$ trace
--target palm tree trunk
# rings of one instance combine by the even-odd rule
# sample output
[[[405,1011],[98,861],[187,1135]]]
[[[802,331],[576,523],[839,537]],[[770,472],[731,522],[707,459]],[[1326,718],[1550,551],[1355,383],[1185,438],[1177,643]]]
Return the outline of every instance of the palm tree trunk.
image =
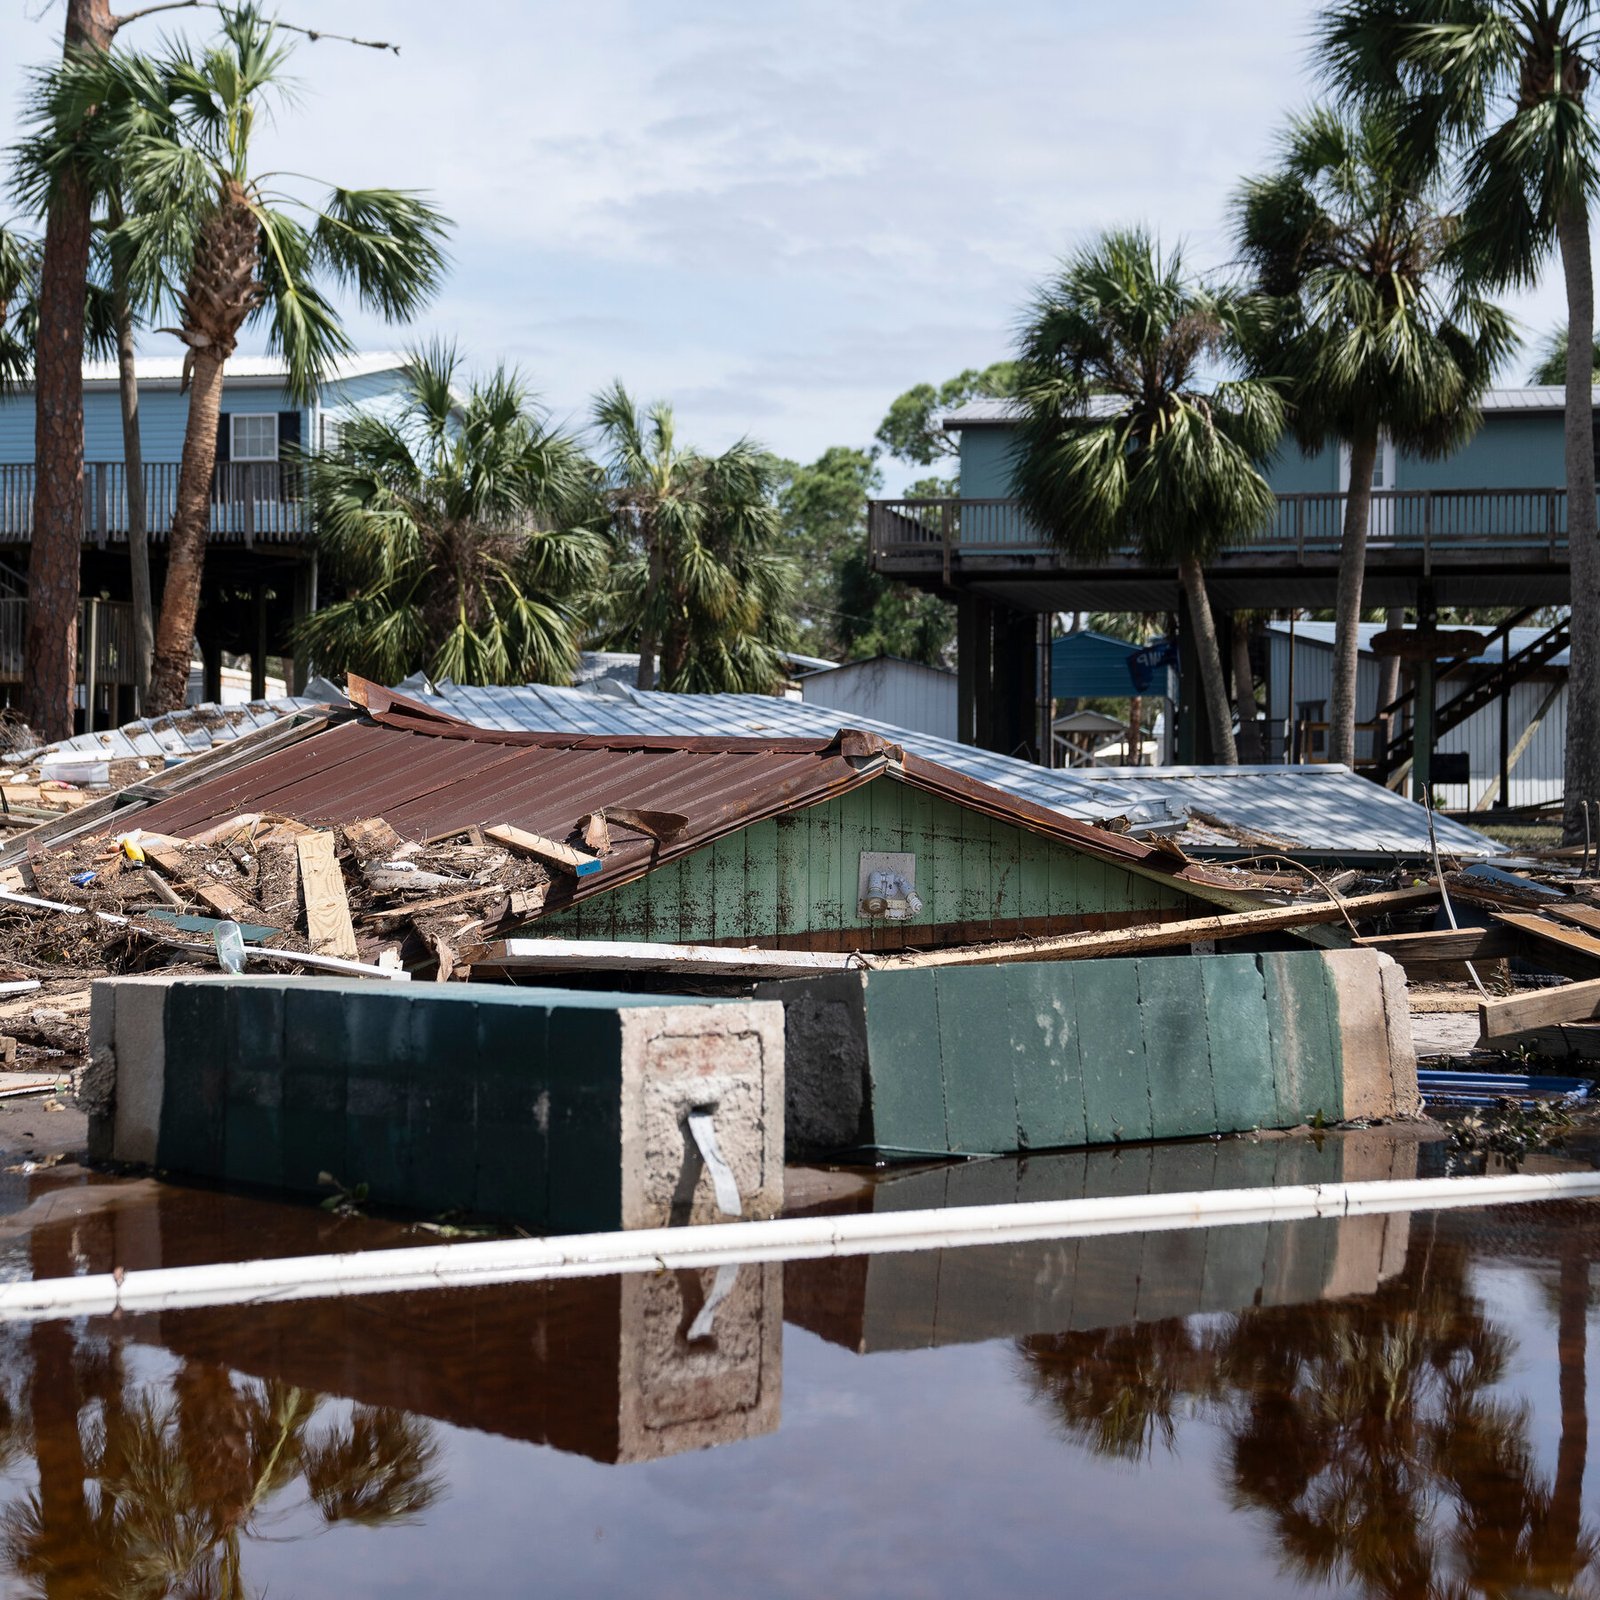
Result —
[[[1571,640],[1565,760],[1564,833],[1569,844],[1583,837],[1583,802],[1600,798],[1600,550],[1597,546],[1593,417],[1594,287],[1587,207],[1580,198],[1563,205],[1557,220],[1568,308],[1565,449],[1568,537],[1571,585]]]
[[[1393,703],[1400,693],[1401,671],[1401,660],[1398,654],[1384,656],[1380,661],[1376,710]],[[1406,609],[1402,607],[1389,607],[1385,615],[1385,630],[1398,630],[1404,627]],[[1377,737],[1386,742],[1392,737],[1395,718],[1392,713],[1378,730]]]
[[[639,689],[648,691],[656,686],[656,659],[659,643],[653,624],[647,622],[639,639],[639,665],[636,682]],[[658,542],[648,529],[645,534],[649,542],[648,580],[651,596],[659,594],[665,579],[663,556]],[[647,599],[647,616],[649,603]]]
[[[1196,647],[1206,712],[1212,733],[1214,749],[1223,764],[1237,766],[1238,760],[1217,631],[1211,609],[1203,570],[1199,561],[1193,558],[1185,558],[1178,563],[1179,578],[1188,604],[1189,617],[1196,634]]]
[[[1378,450],[1378,433],[1374,427],[1350,442],[1350,472],[1337,582],[1335,634],[1328,760],[1354,768],[1356,758],[1355,730],[1362,592],[1370,513],[1372,477]]]
[[[135,682],[142,715],[148,695],[154,643],[153,608],[135,357],[134,322],[125,261],[114,258],[112,268],[114,305],[117,327],[119,386],[124,457],[131,590],[133,610]],[[112,220],[120,221],[120,212],[115,212]]]
[[[83,499],[84,444],[82,370],[86,292],[91,236],[91,195],[79,174],[69,166],[62,172],[47,215],[35,342],[35,487],[29,563],[29,601],[21,702],[28,723],[47,741],[68,737],[73,732]],[[114,30],[108,0],[68,0],[64,52],[108,49]]]
[[[166,578],[150,682],[148,715],[160,715],[182,707],[185,700],[193,649],[209,521],[225,360],[210,349],[195,350],[189,406],[169,549]]]
[[[1550,1504],[1550,1532],[1554,1555],[1557,1551],[1574,1574],[1581,1563],[1579,1557],[1582,1538],[1582,1500],[1588,1444],[1588,1424],[1586,1400],[1586,1361],[1588,1328],[1589,1264],[1580,1244],[1573,1244],[1563,1252],[1560,1269],[1558,1317],[1558,1359],[1560,1428],[1558,1450]]]
[[[1263,758],[1260,729],[1257,717],[1253,671],[1250,654],[1251,632],[1249,616],[1235,613],[1232,634],[1233,683],[1238,729],[1237,743],[1239,760],[1245,764],[1259,764]]]

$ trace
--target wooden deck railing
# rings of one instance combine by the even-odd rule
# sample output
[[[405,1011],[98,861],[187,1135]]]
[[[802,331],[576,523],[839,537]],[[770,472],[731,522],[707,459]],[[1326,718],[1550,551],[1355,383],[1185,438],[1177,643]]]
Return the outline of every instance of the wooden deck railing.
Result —
[[[80,600],[76,677],[79,685],[129,686],[136,682],[133,648],[133,624],[131,603],[96,600]],[[17,683],[22,680],[28,602],[25,598],[0,597],[0,683]],[[93,671],[87,669],[91,639]]]
[[[310,506],[304,492],[304,468],[299,462],[218,463],[212,486],[210,538],[226,543],[299,543],[310,530]],[[85,468],[82,536],[85,542],[102,546],[127,541],[127,473],[121,462],[90,462]],[[0,543],[26,543],[31,539],[35,474],[33,463],[0,464]],[[148,527],[153,541],[161,542],[170,532],[176,505],[178,463],[146,463],[144,477]]]
[[[1528,489],[1397,490],[1373,492],[1369,539],[1375,550],[1455,555],[1512,550],[1563,560],[1566,547],[1566,490],[1558,488]],[[873,558],[922,557],[927,563],[994,556],[1050,555],[1058,547],[1027,520],[1015,499],[882,499],[871,503],[868,521]],[[1341,543],[1347,496],[1341,493],[1279,495],[1274,518],[1252,538],[1237,541],[1236,550],[1297,559],[1336,557]]]

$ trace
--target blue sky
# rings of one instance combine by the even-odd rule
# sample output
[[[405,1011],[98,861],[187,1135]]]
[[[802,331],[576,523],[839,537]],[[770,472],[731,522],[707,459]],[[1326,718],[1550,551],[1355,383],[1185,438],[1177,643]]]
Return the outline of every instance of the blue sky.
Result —
[[[280,0],[285,19],[400,43],[399,57],[323,42],[297,52],[300,101],[272,133],[271,164],[353,184],[388,183],[425,188],[457,222],[450,284],[411,334],[356,316],[358,338],[373,349],[436,333],[456,340],[474,366],[515,363],[560,416],[581,420],[594,390],[619,376],[641,397],[672,399],[686,438],[711,449],[749,432],[786,455],[809,460],[830,444],[865,444],[898,391],[1005,355],[1017,310],[1054,260],[1099,227],[1141,221],[1185,242],[1202,267],[1227,261],[1223,206],[1240,175],[1265,164],[1283,115],[1313,98],[1304,45],[1314,6],[1307,0],[1105,6],[1102,0],[757,0],[585,0]],[[0,139],[9,139],[24,66],[58,53],[64,0],[9,0],[0,16]],[[1513,306],[1537,333],[1562,315],[1555,271]],[[164,27],[205,28],[181,14],[133,23],[121,42],[153,47]]]

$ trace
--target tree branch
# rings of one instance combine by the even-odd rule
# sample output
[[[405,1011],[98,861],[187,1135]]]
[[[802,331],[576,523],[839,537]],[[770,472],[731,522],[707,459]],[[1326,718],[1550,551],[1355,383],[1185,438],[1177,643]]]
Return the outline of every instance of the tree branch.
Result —
[[[125,25],[156,13],[182,9],[204,8],[221,11],[225,8],[216,0],[161,0],[161,2],[112,18],[113,34]],[[373,49],[400,53],[399,45],[383,41],[374,41],[306,27],[273,18],[274,27],[301,34],[313,42],[327,39]]]

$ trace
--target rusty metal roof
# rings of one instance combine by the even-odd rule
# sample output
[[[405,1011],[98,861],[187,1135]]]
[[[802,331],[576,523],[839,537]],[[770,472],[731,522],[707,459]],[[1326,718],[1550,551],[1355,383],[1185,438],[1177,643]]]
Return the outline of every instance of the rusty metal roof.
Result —
[[[357,678],[350,689],[368,716],[340,724],[164,799],[138,814],[141,828],[186,837],[242,812],[276,813],[312,823],[334,824],[381,816],[402,835],[420,840],[469,826],[507,823],[560,841],[567,838],[585,815],[606,807],[678,813],[688,820],[682,831],[660,843],[616,825],[602,872],[556,885],[547,903],[550,909],[618,885],[756,821],[808,807],[887,776],[1148,875],[1177,880],[1202,898],[1242,904],[1245,899],[1208,872],[1164,851],[1070,818],[913,755],[875,734],[843,729],[829,739],[758,739],[746,737],[547,733],[483,730]]]

